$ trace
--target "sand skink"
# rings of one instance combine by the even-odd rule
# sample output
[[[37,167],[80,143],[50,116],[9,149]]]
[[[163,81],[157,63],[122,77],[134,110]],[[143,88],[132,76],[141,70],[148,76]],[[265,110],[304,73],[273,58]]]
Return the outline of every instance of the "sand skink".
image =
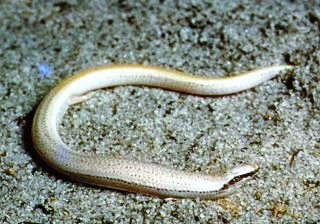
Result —
[[[222,174],[216,175],[180,171],[155,164],[127,159],[112,158],[99,155],[89,155],[71,150],[61,139],[58,131],[62,118],[68,107],[78,99],[96,89],[122,85],[141,85],[162,88],[191,94],[204,95],[220,95],[231,94],[251,88],[275,76],[277,72],[293,67],[288,65],[278,65],[261,68],[230,77],[214,78],[196,76],[173,70],[153,66],[137,65],[115,65],[98,67],[86,70],[64,80],[49,92],[44,98],[38,107],[34,117],[32,128],[32,137],[35,148],[44,161],[56,170],[74,180],[100,186],[162,197],[177,198],[193,198],[212,199],[224,196],[231,193],[259,169],[257,165],[240,165]]]

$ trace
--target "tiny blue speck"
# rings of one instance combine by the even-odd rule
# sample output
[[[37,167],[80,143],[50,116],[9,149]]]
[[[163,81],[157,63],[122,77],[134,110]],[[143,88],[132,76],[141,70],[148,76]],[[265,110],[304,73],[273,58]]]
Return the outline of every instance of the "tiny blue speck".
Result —
[[[40,74],[42,77],[46,77],[51,76],[52,72],[52,69],[50,65],[43,63],[42,63],[38,65],[38,70]]]

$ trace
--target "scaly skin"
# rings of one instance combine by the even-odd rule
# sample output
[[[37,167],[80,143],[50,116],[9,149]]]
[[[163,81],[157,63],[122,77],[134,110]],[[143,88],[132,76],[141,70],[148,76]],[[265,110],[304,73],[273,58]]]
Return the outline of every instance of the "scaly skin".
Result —
[[[285,65],[267,67],[243,73],[235,76],[223,78],[212,78],[196,76],[158,67],[138,65],[115,65],[99,67],[83,71],[65,80],[52,89],[42,101],[37,109],[33,122],[32,133],[33,142],[37,151],[44,161],[59,172],[74,180],[100,186],[162,197],[193,198],[213,199],[224,196],[232,192],[251,175],[258,170],[258,165],[241,165],[222,174],[213,176],[213,175],[179,171],[154,164],[125,159],[105,157],[98,155],[89,155],[73,151],[61,140],[58,131],[63,115],[74,98],[85,94],[96,89],[121,85],[142,85],[162,88],[187,93],[201,95],[222,95],[234,93],[251,88],[275,76],[277,72],[293,67]]]

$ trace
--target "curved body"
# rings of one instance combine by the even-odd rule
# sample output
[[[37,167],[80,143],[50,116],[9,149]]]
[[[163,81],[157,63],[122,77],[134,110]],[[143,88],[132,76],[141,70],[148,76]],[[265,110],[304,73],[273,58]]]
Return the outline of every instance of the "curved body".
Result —
[[[50,91],[40,104],[35,114],[32,129],[32,139],[38,153],[47,164],[73,180],[111,188],[163,197],[172,197],[201,198],[212,199],[229,194],[258,169],[257,165],[241,165],[223,174],[214,176],[206,174],[179,171],[154,164],[125,159],[111,158],[98,155],[89,155],[73,151],[60,139],[58,129],[64,114],[73,99],[96,89],[120,85],[144,85],[168,89],[192,94],[205,95],[222,95],[235,93],[255,86],[266,80],[274,77],[278,71],[291,68],[285,65],[267,67],[225,78],[210,78],[191,75],[173,70],[157,67],[138,65],[115,65],[95,68],[83,71],[63,81]]]

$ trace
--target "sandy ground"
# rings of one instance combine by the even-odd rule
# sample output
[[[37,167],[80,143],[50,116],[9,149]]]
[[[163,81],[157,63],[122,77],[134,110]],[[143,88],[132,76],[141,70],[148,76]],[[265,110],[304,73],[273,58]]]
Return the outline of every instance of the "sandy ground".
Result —
[[[0,223],[313,223],[320,222],[320,114],[320,1],[228,1],[224,3],[217,1],[180,1],[151,1],[147,3],[100,1],[26,1],[13,0],[0,2],[0,127]],[[61,80],[79,70],[99,65],[133,63],[157,65],[206,76],[222,76],[262,66],[277,64],[290,64],[298,67],[292,71],[283,72],[276,78],[266,82],[258,87],[235,95],[218,97],[199,97],[154,88],[123,86],[99,91],[90,100],[70,108],[64,118],[60,132],[65,142],[75,150],[118,156],[125,156],[139,160],[150,161],[184,170],[213,173],[222,171],[242,163],[256,163],[260,165],[259,173],[234,195],[218,200],[163,200],[158,198],[100,188],[69,181],[47,167],[37,155],[30,140],[30,126],[34,109],[45,94]]]

